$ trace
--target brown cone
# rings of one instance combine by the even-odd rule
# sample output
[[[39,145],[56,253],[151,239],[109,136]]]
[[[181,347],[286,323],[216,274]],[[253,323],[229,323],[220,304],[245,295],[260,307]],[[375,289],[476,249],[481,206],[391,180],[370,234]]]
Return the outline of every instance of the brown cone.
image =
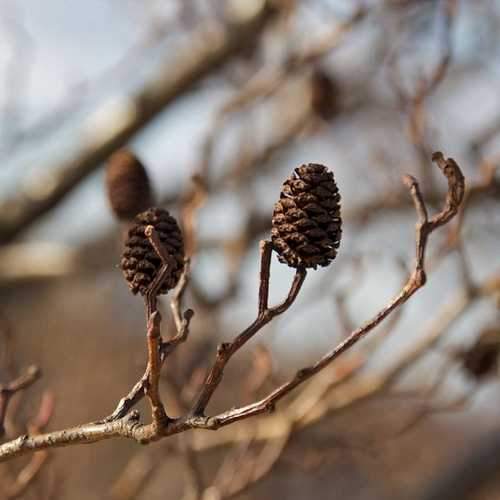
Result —
[[[109,159],[106,170],[106,184],[108,197],[111,207],[117,218],[123,221],[128,221],[133,219],[138,213],[142,212],[154,204],[153,197],[147,173],[144,167],[137,157],[130,150],[122,149],[113,154]]]
[[[182,272],[184,264],[184,246],[182,234],[176,221],[166,210],[159,208],[151,208],[139,214],[134,220],[134,225],[130,228],[125,244],[125,248],[121,262],[123,273],[133,294],[145,295],[149,286],[156,276],[162,264],[161,260],[145,235],[145,228],[150,225],[154,227],[166,251],[173,259],[175,265],[171,268],[158,294],[164,294],[176,286]]]
[[[495,374],[498,367],[500,351],[500,333],[497,329],[493,328],[484,330],[480,335],[477,341],[467,350],[463,352],[461,356],[463,360],[463,366],[467,373],[474,378],[478,379]]]
[[[294,173],[284,182],[279,202],[275,203],[272,222],[272,239],[273,247],[279,255],[280,262],[285,263],[294,268],[315,268],[319,266],[327,266],[336,256],[341,237],[340,196],[332,172],[322,165],[316,164],[307,164],[296,168]]]
[[[337,85],[328,73],[320,69],[316,69],[311,76],[311,107],[315,114],[326,121],[330,120],[334,117],[338,110],[339,90]]]

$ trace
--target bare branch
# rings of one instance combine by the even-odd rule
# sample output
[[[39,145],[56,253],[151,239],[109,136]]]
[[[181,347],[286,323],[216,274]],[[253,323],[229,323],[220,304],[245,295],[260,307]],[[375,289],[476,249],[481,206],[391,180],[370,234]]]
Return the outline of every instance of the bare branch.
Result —
[[[186,473],[186,484],[184,490],[183,500],[199,500],[204,487],[204,482],[196,454],[192,448],[192,446],[187,434],[182,434],[178,436],[179,444],[179,449],[185,465]]]
[[[311,366],[299,370],[293,378],[261,400],[246,406],[224,412],[208,419],[199,419],[192,422],[194,427],[216,429],[220,427],[251,416],[273,410],[275,403],[287,395],[295,388],[323,369],[358,342],[371,331],[393,311],[404,303],[419,289],[425,284],[426,280],[424,265],[425,251],[429,235],[433,230],[449,221],[451,217],[457,213],[459,206],[463,199],[464,187],[464,179],[458,166],[453,160],[446,160],[444,165],[441,160],[440,167],[448,181],[448,192],[444,208],[429,221],[427,211],[417,182],[412,176],[405,176],[403,180],[405,184],[409,189],[414,202],[418,218],[416,230],[416,254],[413,272],[399,294],[373,318],[353,332],[341,343],[317,362]],[[217,364],[224,366],[224,353],[218,356]],[[443,156],[437,152],[433,157],[437,162]],[[208,386],[213,382],[209,381]]]
[[[14,394],[27,388],[40,378],[41,372],[38,367],[32,365],[27,369],[25,373],[9,383],[3,386],[0,386],[0,436],[3,436],[5,432],[4,423],[5,418],[9,402],[11,398]]]
[[[307,274],[305,269],[297,269],[294,280],[288,295],[284,302],[276,307],[271,308],[267,308],[269,290],[270,268],[270,261],[272,250],[271,242],[267,241],[263,241],[260,248],[261,252],[260,286],[259,291],[259,309],[257,317],[251,325],[241,333],[231,342],[220,344],[218,347],[216,359],[206,379],[200,394],[195,403],[191,412],[196,417],[203,416],[207,405],[222,379],[224,370],[231,357],[245,344],[276,316],[283,313],[291,306],[298,294]]]
[[[194,428],[214,430],[237,421],[272,410],[277,402],[297,387],[328,366],[342,354],[349,350],[425,284],[425,250],[430,233],[447,222],[456,214],[463,199],[464,180],[459,168],[453,160],[445,160],[438,153],[434,157],[448,181],[448,192],[444,208],[430,219],[416,181],[408,176],[404,179],[413,199],[418,217],[416,229],[416,254],[413,272],[397,296],[393,299],[377,314],[314,364],[298,371],[294,377],[261,400],[246,406],[229,410],[211,417],[204,416],[204,412],[209,401],[222,380],[224,369],[231,357],[267,323],[290,307],[297,295],[306,276],[306,269],[297,269],[295,278],[287,297],[282,304],[271,308],[267,306],[268,287],[271,244],[266,241],[261,248],[261,280],[265,282],[260,287],[259,310],[256,320],[232,341],[219,346],[216,359],[206,379],[203,387],[190,412],[181,418],[164,421],[160,427],[157,421],[150,425],[140,425],[138,412],[133,412],[119,420],[88,424],[74,428],[38,436],[24,436],[0,446],[0,462],[30,451],[81,443],[89,443],[113,437],[124,437],[146,443]],[[498,279],[496,278],[488,287],[498,287]],[[159,369],[158,357],[154,356],[156,364],[155,370]]]
[[[194,311],[192,309],[188,309],[182,312],[182,300],[186,289],[189,283],[190,271],[190,260],[185,258],[184,269],[178,283],[173,293],[173,297],[170,304],[177,331],[176,335],[170,340],[162,342],[161,349],[162,356],[166,357],[178,344],[186,341],[189,335],[189,328],[191,319],[194,315]]]
[[[35,479],[44,465],[45,465],[49,457],[47,449],[34,453],[31,459],[26,466],[21,469],[12,483],[6,487],[6,493],[7,499],[12,500],[21,496]],[[43,394],[37,415],[28,425],[29,433],[35,435],[41,433],[48,423],[54,411],[54,397],[51,393],[47,392]]]
[[[149,383],[146,389],[146,393],[150,399],[152,411],[153,423],[158,429],[163,427],[164,423],[168,418],[161,400],[159,392],[159,382],[161,365],[160,356],[160,348],[161,336],[160,331],[161,317],[158,311],[153,312],[148,321],[148,357],[149,379]]]
[[[452,31],[457,9],[457,0],[445,0],[440,7],[440,15],[443,27],[443,35],[441,39],[441,46],[439,59],[428,77],[422,76],[418,79],[416,87],[412,93],[405,90],[402,83],[400,71],[396,68],[395,59],[391,61],[392,70],[389,76],[396,91],[402,108],[406,108],[408,132],[410,140],[414,146],[421,169],[425,188],[434,187],[432,173],[429,167],[428,158],[430,151],[426,135],[427,129],[427,121],[425,105],[426,99],[435,91],[446,75],[452,59]]]
[[[34,436],[23,435],[12,441],[3,444],[0,448],[0,462],[33,451],[37,451],[55,447],[67,446],[75,444],[87,444],[118,436],[131,438],[140,442],[147,441],[152,436],[151,429],[146,426],[139,426],[139,414],[134,411],[122,419],[113,422],[81,425],[76,427]]]
[[[170,440],[164,440],[154,447],[150,447],[143,449],[134,455],[114,482],[109,491],[109,497],[113,500],[132,500],[136,498],[144,487],[147,481],[162,462],[166,454],[174,453],[173,444]]]
[[[190,260],[186,259],[183,271],[176,287],[173,293],[173,297],[171,301],[171,306],[177,331],[174,337],[166,341],[159,339],[159,363],[161,368],[166,359],[175,349],[179,344],[184,342],[188,339],[190,322],[194,314],[190,308],[182,312],[182,300],[189,281],[190,273]],[[121,399],[112,414],[105,418],[102,422],[110,422],[123,418],[145,395],[148,388],[150,377],[150,365],[148,364],[144,374],[125,397]],[[147,231],[151,234],[151,243],[164,263],[158,274],[158,280],[155,285],[155,288],[161,287],[163,279],[161,274],[167,271],[170,257],[165,251],[155,231],[151,229]],[[156,296],[146,297],[148,311],[156,311]]]

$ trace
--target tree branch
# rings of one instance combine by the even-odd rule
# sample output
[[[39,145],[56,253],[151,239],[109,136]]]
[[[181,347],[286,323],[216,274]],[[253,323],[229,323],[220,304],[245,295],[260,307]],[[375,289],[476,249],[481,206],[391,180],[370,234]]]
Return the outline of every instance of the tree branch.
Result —
[[[313,365],[299,370],[293,378],[261,400],[246,406],[224,412],[211,418],[199,419],[192,421],[193,427],[211,429],[216,429],[220,427],[251,416],[273,410],[275,403],[327,366],[367,335],[393,311],[404,303],[419,289],[425,284],[426,278],[424,266],[425,252],[429,234],[438,227],[446,223],[456,214],[463,199],[464,191],[464,178],[457,164],[452,159],[444,160],[442,153],[434,153],[433,158],[448,180],[448,190],[444,208],[429,220],[426,207],[424,202],[416,179],[408,175],[403,178],[403,182],[409,189],[414,203],[418,218],[416,230],[416,253],[414,270],[398,295],[386,306],[368,322],[354,331],[342,342]],[[219,363],[224,364],[222,359]]]
[[[256,320],[232,341],[220,345],[216,359],[206,379],[203,387],[190,412],[180,418],[160,421],[161,427],[155,421],[150,425],[140,425],[138,412],[133,412],[117,420],[94,423],[37,436],[23,436],[0,446],[0,462],[28,452],[53,447],[90,443],[114,437],[123,437],[146,443],[190,429],[217,429],[243,419],[274,409],[276,403],[297,387],[325,368],[369,333],[397,308],[409,300],[411,296],[425,284],[425,250],[430,233],[447,222],[456,214],[463,199],[464,189],[464,178],[457,164],[451,159],[445,160],[439,152],[432,157],[448,180],[448,191],[443,209],[430,219],[416,180],[410,176],[405,176],[404,181],[410,191],[418,217],[416,229],[416,253],[414,269],[400,293],[369,321],[351,333],[347,338],[314,364],[298,371],[294,377],[261,400],[246,406],[226,411],[212,417],[203,415],[207,405],[222,379],[224,369],[231,357],[269,321],[289,308],[297,296],[306,276],[306,269],[297,269],[295,278],[287,297],[279,306],[269,308],[267,304],[269,288],[271,244],[266,241],[261,245],[261,285],[259,289],[259,310]],[[498,286],[498,279],[493,285]]]
[[[11,484],[7,485],[5,489],[6,499],[11,500],[20,497],[33,482],[39,474],[42,468],[47,462],[49,455],[48,451],[45,450],[34,453],[30,460],[18,473],[16,477]],[[37,415],[28,425],[29,432],[32,434],[39,434],[47,425],[53,414],[54,408],[54,398],[51,392],[47,392],[43,394]]]
[[[40,378],[41,372],[38,367],[32,365],[27,369],[25,373],[9,383],[3,386],[0,386],[0,437],[5,434],[4,422],[9,402],[12,396],[16,393],[27,388]]]
[[[207,376],[202,389],[191,411],[192,415],[197,416],[203,416],[206,408],[213,394],[222,380],[223,374],[225,367],[233,355],[276,316],[283,313],[289,308],[296,298],[305,279],[307,273],[305,269],[297,269],[294,280],[288,295],[283,303],[273,308],[268,308],[268,304],[270,269],[272,249],[272,244],[268,241],[262,241],[260,246],[261,256],[260,278],[259,297],[258,301],[259,307],[257,317],[251,325],[241,333],[231,342],[223,343],[218,346],[216,359],[212,367]]]

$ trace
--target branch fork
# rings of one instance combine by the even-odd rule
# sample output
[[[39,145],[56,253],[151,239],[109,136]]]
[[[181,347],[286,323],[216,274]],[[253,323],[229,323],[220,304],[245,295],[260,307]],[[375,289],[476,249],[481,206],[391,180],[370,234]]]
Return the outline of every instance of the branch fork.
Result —
[[[41,371],[37,366],[33,365],[26,370],[26,372],[6,385],[0,385],[0,438],[5,434],[4,421],[6,416],[9,403],[12,397],[15,394],[29,387],[41,377]]]
[[[260,246],[261,261],[260,272],[260,281],[258,303],[258,313],[254,322],[231,342],[222,343],[218,347],[215,361],[206,378],[202,388],[190,412],[192,417],[204,417],[206,408],[214,393],[222,380],[225,367],[233,355],[241,348],[267,324],[275,317],[285,312],[295,300],[307,275],[305,268],[297,269],[294,279],[287,297],[282,303],[272,308],[268,307],[271,258],[272,254],[272,245],[270,241],[261,241]]]
[[[398,294],[370,320],[356,329],[334,348],[313,364],[298,370],[292,378],[256,402],[211,416],[205,416],[207,406],[222,380],[225,368],[232,356],[274,318],[288,310],[298,296],[307,274],[305,268],[298,268],[286,298],[283,302],[273,307],[269,307],[269,287],[272,244],[268,241],[261,242],[260,279],[257,316],[255,320],[232,341],[220,344],[214,362],[207,375],[203,385],[191,408],[184,416],[174,419],[168,417],[160,398],[159,389],[159,375],[162,364],[174,349],[188,338],[190,321],[193,315],[191,310],[181,311],[182,298],[189,279],[189,259],[171,301],[177,333],[171,340],[162,340],[160,329],[161,318],[156,306],[157,293],[171,263],[154,229],[150,225],[146,230],[147,237],[162,260],[162,267],[145,297],[148,317],[148,366],[143,376],[126,397],[121,400],[112,415],[100,422],[87,424],[70,429],[34,436],[24,436],[0,446],[0,462],[33,451],[54,447],[93,442],[114,437],[124,437],[133,439],[140,443],[146,443],[191,429],[204,429],[213,430],[262,413],[273,411],[276,404],[293,390],[324,369],[361,340],[394,311],[409,300],[426,283],[425,264],[425,252],[429,235],[456,215],[463,201],[465,185],[464,178],[456,162],[451,159],[445,159],[441,153],[435,153],[432,158],[448,181],[448,188],[443,209],[430,218],[416,179],[405,175],[403,182],[409,190],[417,213],[415,263],[409,278]],[[146,394],[151,402],[153,423],[149,425],[141,425],[138,412],[130,410]]]

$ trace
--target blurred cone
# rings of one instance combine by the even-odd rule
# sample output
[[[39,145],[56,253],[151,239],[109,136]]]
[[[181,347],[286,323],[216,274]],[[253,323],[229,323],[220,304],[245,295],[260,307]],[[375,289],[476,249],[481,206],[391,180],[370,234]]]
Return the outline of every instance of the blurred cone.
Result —
[[[467,373],[474,378],[479,379],[483,378],[489,375],[493,375],[497,373],[500,350],[500,331],[496,328],[488,328],[481,333],[475,343],[468,349],[460,353],[460,357],[462,360],[463,366]]]
[[[330,75],[321,69],[315,69],[311,76],[311,107],[315,114],[324,120],[327,121],[331,120],[337,112],[338,108],[338,102],[339,92],[338,87]]]
[[[129,221],[134,218],[137,214],[149,208],[154,205],[154,200],[148,176],[144,167],[137,157],[130,150],[122,149],[113,154],[109,159],[106,170],[106,183],[108,198],[109,202],[114,213],[119,220],[125,221]]]

